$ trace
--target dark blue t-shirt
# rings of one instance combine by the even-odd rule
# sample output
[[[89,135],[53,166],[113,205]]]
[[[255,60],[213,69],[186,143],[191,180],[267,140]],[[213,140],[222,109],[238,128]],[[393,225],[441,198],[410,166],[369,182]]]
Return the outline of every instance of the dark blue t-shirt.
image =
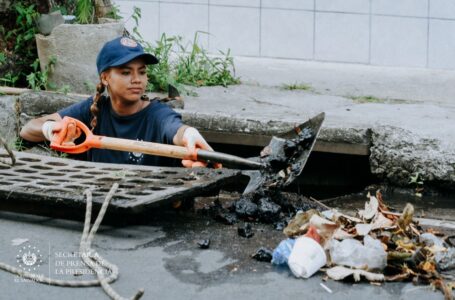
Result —
[[[132,115],[126,116],[120,116],[112,109],[110,100],[103,96],[98,103],[99,113],[97,120],[97,125],[93,132],[96,135],[168,144],[173,144],[173,138],[179,128],[183,125],[181,119],[181,115],[177,113],[167,106],[158,101],[154,100],[144,109]],[[99,162],[127,164],[136,164],[158,166],[169,166],[178,165],[177,160],[168,158],[129,152],[101,149],[91,149],[86,154],[85,159],[90,161]],[[61,117],[68,116],[79,120],[90,128],[91,115],[90,108],[93,102],[93,97],[72,105],[57,112]]]

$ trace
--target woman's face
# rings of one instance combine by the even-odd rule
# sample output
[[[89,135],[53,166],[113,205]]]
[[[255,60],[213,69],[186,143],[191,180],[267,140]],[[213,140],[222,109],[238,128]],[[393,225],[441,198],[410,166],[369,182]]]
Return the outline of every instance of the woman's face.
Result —
[[[138,58],[120,67],[113,67],[102,73],[101,78],[103,84],[108,87],[109,94],[113,100],[118,100],[124,102],[134,102],[138,101],[145,91],[148,80],[146,70],[146,66],[142,58]]]

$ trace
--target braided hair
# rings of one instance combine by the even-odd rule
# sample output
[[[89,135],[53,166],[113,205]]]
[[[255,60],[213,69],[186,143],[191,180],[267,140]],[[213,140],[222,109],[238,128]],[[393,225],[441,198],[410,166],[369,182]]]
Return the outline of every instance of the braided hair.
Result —
[[[90,108],[90,111],[92,115],[92,118],[90,123],[92,132],[94,130],[97,124],[99,111],[99,107],[98,104],[100,100],[105,89],[105,86],[101,83],[103,82],[99,82],[96,87],[96,93],[93,99],[93,102]]]

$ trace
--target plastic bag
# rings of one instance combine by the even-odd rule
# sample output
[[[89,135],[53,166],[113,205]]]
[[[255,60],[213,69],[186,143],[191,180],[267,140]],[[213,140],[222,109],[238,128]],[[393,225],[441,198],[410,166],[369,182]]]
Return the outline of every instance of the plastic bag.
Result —
[[[419,236],[419,240],[427,246],[429,247],[434,246],[435,260],[441,270],[447,270],[455,268],[455,248],[450,247],[441,239],[430,233],[424,233]]]
[[[364,244],[354,239],[346,239],[341,242],[333,239],[330,241],[329,250],[332,263],[361,269],[374,270],[381,270],[386,266],[387,260],[387,254],[383,248],[380,241],[374,239],[368,235],[364,237]]]
[[[290,253],[291,253],[295,243],[295,239],[288,238],[288,239],[281,241],[274,251],[273,252],[271,263],[277,265],[287,264]]]

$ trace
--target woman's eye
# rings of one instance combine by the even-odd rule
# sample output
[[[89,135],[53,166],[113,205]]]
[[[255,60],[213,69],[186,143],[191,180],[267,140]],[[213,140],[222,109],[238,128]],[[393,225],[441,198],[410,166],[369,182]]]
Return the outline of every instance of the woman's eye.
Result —
[[[124,75],[128,75],[131,73],[128,71],[122,71],[122,73],[120,74]]]

